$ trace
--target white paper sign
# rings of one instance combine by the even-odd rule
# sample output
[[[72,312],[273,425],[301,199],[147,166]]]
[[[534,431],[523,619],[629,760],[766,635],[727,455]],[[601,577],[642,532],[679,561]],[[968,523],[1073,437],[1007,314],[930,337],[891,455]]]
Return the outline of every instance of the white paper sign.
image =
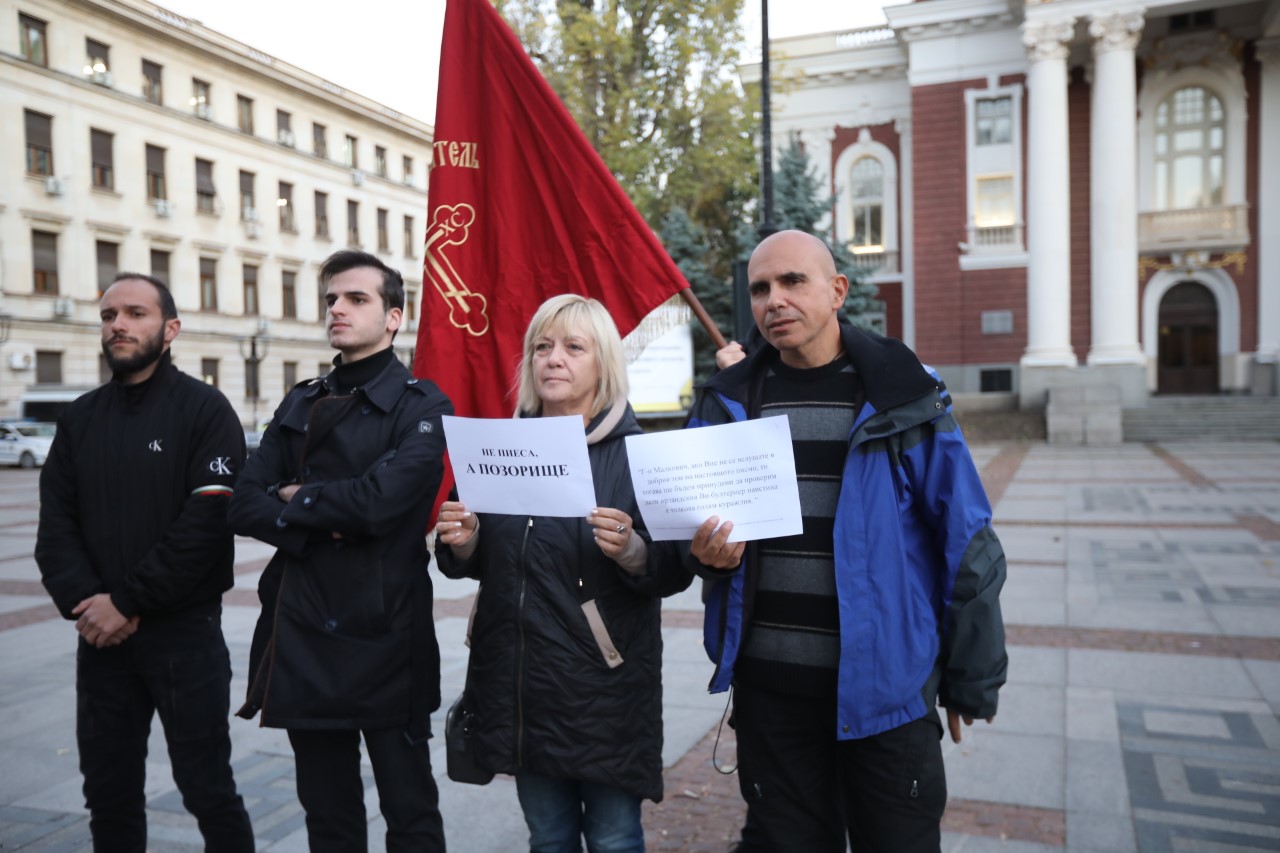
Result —
[[[779,416],[722,425],[626,437],[628,454],[634,487],[645,526],[654,540],[691,539],[697,528],[712,515],[734,523],[728,542],[739,542],[801,533],[802,521],[788,418]]]
[[[499,419],[483,419],[443,416],[446,440],[460,500],[472,511],[511,514],[586,518],[596,503],[582,416]]]

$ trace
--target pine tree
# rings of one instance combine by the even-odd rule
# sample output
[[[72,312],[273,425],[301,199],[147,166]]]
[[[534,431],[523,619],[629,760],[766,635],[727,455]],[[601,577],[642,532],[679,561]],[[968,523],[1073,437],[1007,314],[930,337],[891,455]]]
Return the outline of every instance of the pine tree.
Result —
[[[821,238],[832,251],[837,271],[848,278],[850,285],[844,306],[845,315],[855,324],[869,326],[867,314],[883,310],[882,303],[878,300],[876,285],[860,275],[855,268],[852,255],[844,245],[835,239],[830,231],[819,229],[817,223],[830,213],[835,197],[822,194],[822,183],[806,151],[793,137],[778,159],[774,182],[774,224],[777,230],[800,230]],[[758,242],[753,227],[746,227],[740,234],[740,243],[750,250]]]
[[[732,328],[732,293],[729,285],[712,274],[708,268],[707,260],[711,253],[711,248],[704,232],[682,208],[675,207],[670,209],[663,219],[659,235],[664,246],[689,283],[693,292],[724,334],[729,334]],[[695,382],[704,381],[715,369],[715,347],[701,323],[693,322],[693,338]]]

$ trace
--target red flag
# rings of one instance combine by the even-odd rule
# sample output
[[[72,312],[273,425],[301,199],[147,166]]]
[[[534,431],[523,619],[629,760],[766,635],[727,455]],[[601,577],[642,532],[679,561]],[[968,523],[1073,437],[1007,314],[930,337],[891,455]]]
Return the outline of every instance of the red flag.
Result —
[[[422,308],[414,368],[417,375],[432,379],[450,397],[459,416],[510,417],[515,403],[508,395],[520,359],[524,332],[535,309],[550,296],[570,292],[599,299],[609,310],[622,335],[626,335],[655,307],[689,285],[489,0],[448,0],[443,32],[432,169],[430,175]]]

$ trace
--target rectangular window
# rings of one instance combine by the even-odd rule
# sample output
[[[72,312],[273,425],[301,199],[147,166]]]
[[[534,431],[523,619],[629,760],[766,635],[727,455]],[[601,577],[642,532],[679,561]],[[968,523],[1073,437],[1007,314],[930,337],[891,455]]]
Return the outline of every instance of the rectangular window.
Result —
[[[329,222],[327,212],[327,193],[316,191],[314,195],[315,219],[315,237],[329,240],[330,235]]]
[[[237,95],[237,122],[239,130],[244,133],[250,134],[254,133],[253,99],[243,95]]]
[[[211,258],[200,258],[199,270],[201,310],[208,311],[216,311],[218,306],[216,268],[216,260]]]
[[[375,146],[375,170],[377,175],[381,177],[387,177],[388,173],[386,150],[384,146]]]
[[[405,215],[404,220],[403,231],[404,247],[404,256],[410,258],[415,258],[418,246],[418,241],[415,233],[414,222],[414,217]]]
[[[212,120],[211,88],[209,83],[197,78],[192,78],[192,89],[193,93],[190,102],[194,113],[199,119]]]
[[[389,215],[387,209],[377,208],[377,235],[378,251],[386,253],[390,252],[389,245],[389,234],[388,221]]]
[[[47,23],[43,21],[19,12],[20,38],[20,51],[23,58],[28,62],[47,67],[48,63],[46,31]]]
[[[108,366],[104,355],[99,352],[98,359],[98,369],[99,384],[104,384],[112,379],[112,371]]]
[[[57,247],[57,235],[49,232],[32,231],[33,282],[33,292],[37,294],[54,295],[59,294]]]
[[[149,201],[163,200],[167,198],[165,175],[165,149],[148,144],[145,147],[146,178],[147,196]]]
[[[96,83],[107,86],[111,85],[109,54],[109,46],[95,40],[86,38],[86,63],[83,69],[84,76]]]
[[[162,65],[143,59],[142,63],[143,85],[143,97],[151,103],[159,105],[163,102],[162,75]]]
[[[323,361],[318,363],[318,376],[324,376],[331,372],[335,365],[331,362],[325,362]]]
[[[1012,143],[1012,98],[1006,97],[978,99],[975,105],[975,144],[979,146],[990,145],[1004,145]]]
[[[197,158],[195,162],[196,177],[197,211],[210,214],[216,214],[216,191],[213,179],[213,162]]]
[[[317,280],[317,292],[318,300],[317,307],[317,318],[322,324],[326,320],[328,308],[327,304],[326,295],[327,288],[323,283]],[[328,372],[328,368],[322,364],[320,368],[319,375],[323,375]]]
[[[245,359],[244,363],[245,371],[245,399],[256,400],[260,399],[259,372],[260,360],[249,359]]]
[[[285,233],[297,233],[292,195],[293,191],[293,184],[281,181],[278,185],[278,193],[276,204],[278,209],[280,230]]]
[[[344,137],[343,156],[343,163],[348,167],[353,168],[358,168],[357,147],[357,138],[349,134]]]
[[[61,384],[63,380],[62,369],[62,352],[38,350],[36,354],[35,375],[35,382],[41,384]]]
[[[348,245],[353,248],[358,248],[360,244],[358,224],[358,213],[359,203],[348,199],[347,204],[347,235]]]
[[[241,220],[246,221],[253,221],[257,219],[254,188],[255,174],[241,170],[239,174],[240,202]]]
[[[95,248],[97,271],[98,295],[100,298],[110,285],[119,271],[119,246],[115,243],[104,241],[96,241]]]
[[[405,295],[405,319],[410,320],[415,320],[417,316],[416,308],[418,297],[418,291],[414,288],[406,288]]]
[[[413,184],[413,158],[407,155],[402,157],[403,181],[406,184]]]
[[[219,386],[219,360],[211,358],[201,358],[201,372],[203,381],[215,388]]]
[[[91,158],[92,186],[97,188],[110,190],[114,188],[113,147],[113,134],[103,131],[91,128]]]
[[[170,281],[170,269],[171,253],[167,251],[154,249],[150,251],[150,274],[154,277],[168,284]]]
[[[1016,221],[1016,209],[1014,201],[1012,176],[978,177],[976,185],[975,224],[981,228],[1013,226]]]
[[[281,109],[277,109],[277,135],[279,143],[288,147],[294,147],[295,143],[292,127],[292,118],[291,113]]]
[[[286,361],[283,364],[283,387],[286,394],[298,383],[298,362]]]
[[[26,169],[28,174],[47,176],[53,175],[54,169],[52,150],[52,117],[25,109],[24,114],[26,141]]]
[[[244,308],[243,313],[247,315],[255,315],[259,314],[258,295],[258,267],[246,264],[243,268],[243,302]]]
[[[297,315],[296,286],[296,272],[285,269],[282,273],[281,287],[282,297],[282,317],[289,319],[296,319]],[[287,387],[291,387],[294,382],[287,382]]]
[[[323,159],[327,157],[327,131],[324,125],[317,123],[313,123],[313,152],[315,156]]]
[[[1012,392],[1012,369],[1005,368],[1003,369],[984,369],[980,371],[980,391],[984,393],[1001,392]]]

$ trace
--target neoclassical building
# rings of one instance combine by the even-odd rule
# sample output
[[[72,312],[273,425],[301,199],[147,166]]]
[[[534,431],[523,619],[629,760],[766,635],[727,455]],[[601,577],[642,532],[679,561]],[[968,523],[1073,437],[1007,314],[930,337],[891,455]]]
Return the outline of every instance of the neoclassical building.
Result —
[[[49,417],[58,404],[104,379],[97,308],[100,292],[118,271],[153,273],[171,284],[184,326],[173,352],[179,368],[220,386],[247,424],[269,416],[288,387],[327,368],[332,353],[324,336],[318,263],[339,247],[362,247],[404,272],[409,290],[408,325],[395,344],[408,362],[415,338],[432,127],[143,0],[0,0],[0,313],[0,417]]]
[[[1106,384],[1119,388],[1125,405],[1141,405],[1150,394],[1280,393],[1280,157],[1280,0],[1145,0],[921,0],[885,9],[889,26],[777,40],[771,53],[782,93],[774,97],[774,139],[799,138],[835,197],[832,225],[879,286],[889,333],[902,337],[959,392],[1015,392],[1026,407],[1043,406],[1049,386]],[[744,79],[758,78],[758,66],[746,66]]]

